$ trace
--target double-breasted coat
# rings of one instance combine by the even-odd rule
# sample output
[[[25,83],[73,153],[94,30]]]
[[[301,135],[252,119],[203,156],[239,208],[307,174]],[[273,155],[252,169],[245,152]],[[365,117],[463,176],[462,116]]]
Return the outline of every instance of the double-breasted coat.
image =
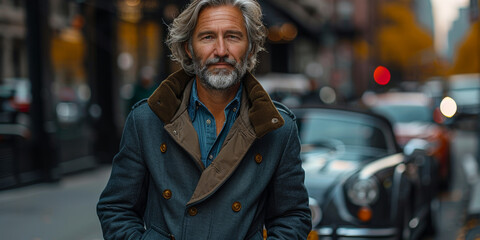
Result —
[[[208,239],[217,240],[244,239],[261,240],[264,227],[268,232],[268,239],[305,239],[311,228],[311,220],[307,193],[303,183],[304,174],[299,157],[300,145],[294,115],[286,108],[273,103],[256,79],[249,72],[244,79],[244,88],[239,116],[229,132],[216,159],[206,169],[201,161],[201,155],[196,132],[190,120],[187,109],[193,78],[181,70],[165,79],[148,100],[141,101],[134,106],[126,121],[119,151],[114,158],[111,175],[107,185],[100,197],[97,208],[105,239],[166,239],[197,240]]]

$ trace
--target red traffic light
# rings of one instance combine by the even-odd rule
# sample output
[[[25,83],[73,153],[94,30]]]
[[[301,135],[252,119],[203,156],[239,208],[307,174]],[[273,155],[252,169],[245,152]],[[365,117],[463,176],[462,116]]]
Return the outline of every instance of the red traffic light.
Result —
[[[382,66],[379,66],[375,69],[374,74],[374,79],[377,84],[384,85],[388,84],[389,80],[390,82],[391,75],[388,69]]]

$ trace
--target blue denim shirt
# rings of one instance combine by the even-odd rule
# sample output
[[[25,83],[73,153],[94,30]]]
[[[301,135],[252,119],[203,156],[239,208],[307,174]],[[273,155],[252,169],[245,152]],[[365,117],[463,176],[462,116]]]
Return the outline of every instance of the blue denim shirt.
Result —
[[[224,111],[226,118],[226,120],[219,135],[216,134],[216,123],[214,117],[204,104],[199,100],[196,85],[196,78],[194,81],[190,98],[188,110],[190,118],[198,136],[201,153],[201,159],[205,167],[208,167],[217,156],[226,137],[229,131],[239,114],[242,92],[242,84],[240,87],[235,97],[226,107]]]

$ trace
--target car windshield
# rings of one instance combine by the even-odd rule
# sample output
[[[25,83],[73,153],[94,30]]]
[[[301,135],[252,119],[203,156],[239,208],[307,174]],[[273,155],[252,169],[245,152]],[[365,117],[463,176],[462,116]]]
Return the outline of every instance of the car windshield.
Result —
[[[433,122],[433,114],[431,110],[427,106],[415,105],[385,105],[383,106],[378,106],[373,109],[376,112],[388,118],[391,122],[396,123],[421,122]]]
[[[312,114],[300,119],[299,120],[299,128],[302,144],[306,144],[327,147],[329,145],[334,147],[340,144],[346,148],[357,147],[369,148],[379,150],[388,150],[388,146],[385,134],[381,129],[373,125],[369,125],[368,122],[357,121],[353,119],[343,118],[333,118],[326,116],[323,114]]]

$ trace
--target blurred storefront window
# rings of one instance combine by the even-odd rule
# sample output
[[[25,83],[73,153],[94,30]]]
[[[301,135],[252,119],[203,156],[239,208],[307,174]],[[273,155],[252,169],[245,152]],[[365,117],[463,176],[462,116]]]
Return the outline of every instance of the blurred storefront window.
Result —
[[[96,165],[93,149],[93,141],[92,127],[88,119],[88,108],[91,97],[91,87],[88,82],[86,65],[87,57],[87,44],[84,33],[85,22],[85,18],[79,5],[72,1],[68,1],[50,0],[50,26],[51,30],[50,43],[50,52],[53,80],[51,88],[53,108],[56,116],[56,139],[59,158],[59,168],[61,172],[67,172],[80,170],[76,168],[88,168]]]

